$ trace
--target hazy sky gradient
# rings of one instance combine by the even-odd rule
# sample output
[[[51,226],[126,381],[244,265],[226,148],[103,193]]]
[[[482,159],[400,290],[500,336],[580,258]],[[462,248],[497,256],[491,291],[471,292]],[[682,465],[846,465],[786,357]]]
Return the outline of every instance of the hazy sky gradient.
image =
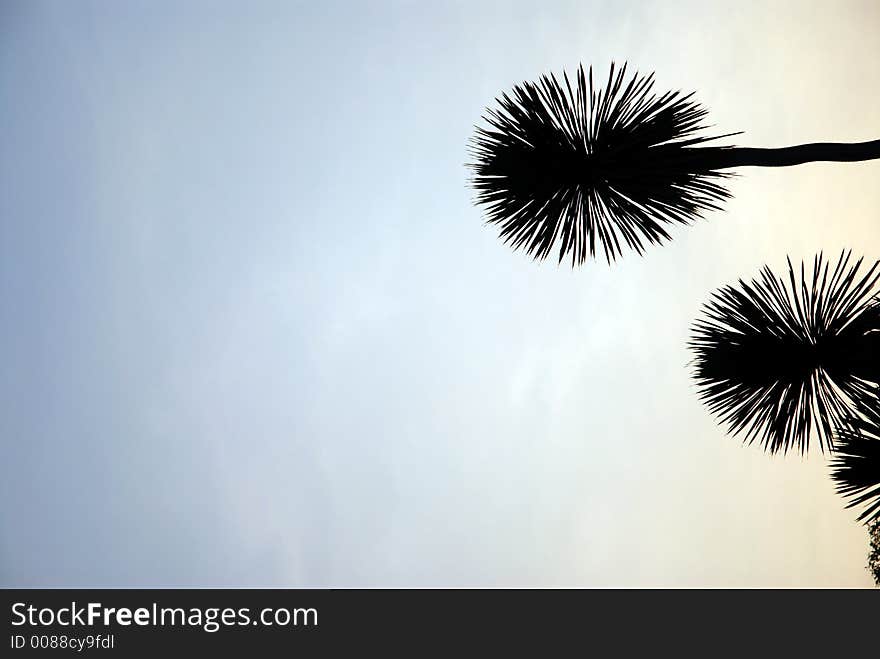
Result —
[[[658,89],[697,90],[719,132],[745,131],[735,141],[752,147],[824,140],[857,141],[880,137],[880,6],[875,2],[579,2],[559,3],[23,2],[0,3],[0,267],[0,582],[12,586],[455,586],[869,586],[866,531],[834,493],[823,455],[772,457],[727,436],[698,401],[686,367],[688,327],[713,289],[772,265],[849,247],[871,259],[880,258],[880,163],[809,165],[781,170],[742,169],[726,209],[689,228],[675,228],[673,242],[614,264],[592,263],[578,270],[533,262],[503,246],[471,202],[465,145],[486,104],[518,82],[585,62],[605,74],[611,59],[657,74]]]

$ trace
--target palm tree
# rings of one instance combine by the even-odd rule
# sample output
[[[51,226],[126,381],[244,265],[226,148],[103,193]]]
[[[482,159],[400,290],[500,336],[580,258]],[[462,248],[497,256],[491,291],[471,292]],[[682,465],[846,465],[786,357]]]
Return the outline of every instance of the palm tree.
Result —
[[[665,228],[672,224],[689,224],[707,210],[715,210],[731,195],[722,184],[732,168],[747,166],[780,167],[815,161],[854,161],[880,158],[880,140],[852,144],[820,143],[781,148],[745,148],[707,144],[737,134],[701,136],[707,111],[681,92],[653,93],[654,75],[626,77],[626,64],[619,70],[612,64],[605,88],[594,88],[592,68],[586,74],[582,65],[576,72],[574,90],[567,74],[563,74],[564,86],[554,75],[542,76],[539,83],[525,82],[497,100],[500,108],[488,110],[483,118],[489,127],[478,127],[470,143],[476,203],[484,206],[488,222],[499,226],[501,238],[515,249],[521,248],[538,260],[546,258],[557,244],[560,263],[569,254],[573,265],[581,264],[600,247],[609,263],[622,253],[624,245],[642,254],[646,243],[659,243],[670,237]]]
[[[867,522],[880,522],[880,406],[876,406],[860,417],[853,419],[839,428],[836,437],[835,459],[833,465],[832,479],[837,483],[837,492],[850,500],[846,508],[866,506],[858,518]]]
[[[789,259],[787,280],[775,276],[766,265],[758,279],[719,289],[703,307],[703,316],[693,324],[689,346],[694,353],[695,378],[701,399],[733,434],[743,433],[746,443],[757,441],[771,453],[795,448],[806,453],[811,432],[814,428],[821,448],[833,449],[833,429],[845,427],[846,419],[876,404],[880,379],[880,301],[875,292],[880,273],[880,261],[874,263],[863,276],[859,274],[863,259],[850,263],[851,252],[843,252],[832,270],[821,254],[814,259],[812,273],[808,276],[802,262],[798,278]]]

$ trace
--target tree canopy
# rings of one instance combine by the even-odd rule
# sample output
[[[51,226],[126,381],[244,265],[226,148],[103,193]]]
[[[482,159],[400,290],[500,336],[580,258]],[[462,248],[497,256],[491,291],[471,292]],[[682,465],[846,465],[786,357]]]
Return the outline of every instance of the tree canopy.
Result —
[[[871,573],[876,586],[880,586],[880,517],[869,524],[870,551],[869,555],[867,568]]]

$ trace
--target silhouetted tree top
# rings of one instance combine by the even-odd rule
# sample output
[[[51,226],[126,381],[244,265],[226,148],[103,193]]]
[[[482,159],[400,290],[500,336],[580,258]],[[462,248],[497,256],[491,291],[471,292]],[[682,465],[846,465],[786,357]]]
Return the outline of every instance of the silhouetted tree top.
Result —
[[[880,140],[856,144],[810,144],[778,149],[741,148],[706,144],[733,135],[704,136],[706,109],[681,92],[654,93],[654,75],[626,74],[626,64],[619,69],[612,63],[606,84],[594,84],[592,69],[577,68],[573,84],[567,73],[542,76],[537,83],[524,82],[496,99],[498,106],[482,116],[488,127],[477,127],[470,146],[476,203],[483,206],[489,223],[498,225],[504,242],[541,260],[557,249],[559,262],[569,256],[574,267],[601,250],[610,264],[627,247],[641,254],[646,245],[669,239],[668,225],[690,223],[708,210],[716,210],[730,195],[723,184],[727,169],[742,166],[788,166],[816,160],[850,161],[880,158]]]
[[[832,463],[832,478],[836,482],[837,492],[848,499],[847,508],[863,506],[864,509],[857,519],[872,522],[880,522],[880,403],[875,408],[841,426],[836,435],[835,458]]]
[[[869,531],[870,549],[867,567],[873,578],[876,586],[880,586],[880,519],[876,519],[869,524]]]
[[[861,272],[862,258],[851,264],[851,252],[843,252],[832,269],[819,253],[809,275],[802,262],[799,277],[789,259],[787,278],[776,277],[766,265],[758,279],[719,289],[703,307],[702,316],[693,324],[689,346],[694,354],[694,375],[701,399],[733,435],[742,433],[747,444],[757,441],[769,452],[808,449],[811,431],[815,431],[821,449],[833,449],[833,429],[842,427],[853,414],[875,403],[880,382],[880,303],[875,293],[880,272],[880,261]]]

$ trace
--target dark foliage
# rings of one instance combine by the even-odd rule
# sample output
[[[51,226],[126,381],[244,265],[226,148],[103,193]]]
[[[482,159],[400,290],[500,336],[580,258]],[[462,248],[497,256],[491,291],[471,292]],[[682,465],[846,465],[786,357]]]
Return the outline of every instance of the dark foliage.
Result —
[[[703,317],[694,323],[689,345],[695,354],[695,376],[702,400],[734,434],[742,432],[748,444],[756,440],[771,452],[793,448],[805,452],[814,429],[821,449],[833,448],[833,429],[842,426],[846,418],[875,401],[880,380],[880,304],[874,292],[880,272],[876,261],[863,276],[859,274],[862,259],[850,264],[850,252],[845,252],[831,270],[821,254],[814,259],[812,275],[806,275],[803,263],[798,278],[790,261],[787,281],[774,275],[766,266],[758,280],[720,288],[703,308]]]
[[[880,408],[876,408],[840,427],[836,435],[836,443],[835,458],[832,463],[832,477],[836,484],[838,493],[849,500],[847,508],[862,506],[866,507],[857,519],[880,522]]]
[[[871,550],[869,554],[867,567],[873,578],[876,586],[880,587],[880,518],[875,518],[875,521],[869,523],[868,530]]]
[[[692,147],[727,136],[698,137],[707,111],[686,95],[672,91],[659,96],[652,92],[654,74],[626,76],[626,65],[617,70],[612,63],[606,87],[595,89],[591,68],[587,75],[582,65],[575,74],[574,88],[565,72],[562,83],[553,75],[543,75],[539,83],[525,82],[495,101],[500,105],[483,116],[489,128],[477,128],[470,145],[476,202],[484,206],[489,223],[498,224],[504,242],[544,260],[557,244],[560,263],[569,254],[573,267],[594,256],[598,245],[610,264],[626,246],[641,254],[647,243],[659,243],[670,237],[665,228],[674,223],[688,224],[730,195],[720,182],[718,155],[728,147]]]

